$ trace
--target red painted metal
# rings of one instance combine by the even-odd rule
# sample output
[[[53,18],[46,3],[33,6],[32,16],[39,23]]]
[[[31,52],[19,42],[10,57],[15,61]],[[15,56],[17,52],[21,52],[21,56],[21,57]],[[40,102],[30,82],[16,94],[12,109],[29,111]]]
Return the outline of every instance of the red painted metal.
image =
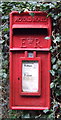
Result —
[[[34,11],[33,11],[35,14],[33,17],[28,14],[32,12],[32,11],[28,12],[20,13],[20,14],[16,11],[14,11],[10,13],[10,109],[27,110],[40,110],[49,109],[50,107],[50,75],[49,71],[51,68],[50,55],[50,51],[49,51],[51,44],[51,38],[46,40],[45,38],[46,36],[50,37],[51,35],[52,28],[51,25],[51,19],[50,17],[46,18],[47,14],[46,12]],[[38,92],[23,92],[22,89],[22,61],[38,61]],[[31,53],[34,55],[32,57],[28,57],[28,54]]]

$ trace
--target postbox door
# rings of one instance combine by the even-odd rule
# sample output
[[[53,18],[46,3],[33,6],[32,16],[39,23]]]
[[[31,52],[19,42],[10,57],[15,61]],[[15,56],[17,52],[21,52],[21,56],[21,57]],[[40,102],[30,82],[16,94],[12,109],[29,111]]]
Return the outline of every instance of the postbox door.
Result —
[[[35,58],[25,57],[25,52],[23,51],[24,52],[20,52],[16,53],[18,52],[11,53],[11,62],[12,60],[11,67],[11,99],[12,97],[11,102],[11,108],[14,109],[34,109],[32,110],[38,109],[36,110],[45,109],[43,108],[48,109],[50,106],[50,97],[49,99],[50,91],[50,86],[49,88],[50,82],[50,72],[49,74],[50,66],[50,53],[46,52],[42,52],[38,51],[36,52],[36,56]],[[23,78],[21,77],[23,77],[23,73],[21,72],[24,72],[22,67],[27,60],[27,64],[26,64],[27,66],[29,61],[32,64],[28,64],[31,65],[35,62],[38,63],[35,65],[39,66],[38,69],[38,74],[36,76],[40,75],[39,76],[39,78],[38,76],[36,81],[38,82],[37,85],[38,83],[38,88],[36,85],[37,90],[36,88],[36,91],[32,91],[34,90],[32,86],[31,87],[30,89],[29,88],[28,86],[28,89],[24,88],[26,89],[24,89],[23,86],[24,81],[23,82],[22,84],[22,80],[24,80]],[[29,71],[27,70],[26,69],[28,69],[29,68],[25,67],[25,70],[25,72]],[[31,83],[27,81],[27,84],[34,84],[32,83]],[[32,72],[31,74],[29,73],[28,72],[28,76],[29,74],[32,75]],[[25,91],[25,90],[29,90],[31,91]],[[25,78],[26,81],[26,76]],[[31,68],[32,70],[32,67]],[[35,76],[35,73],[34,74]],[[25,85],[24,86],[26,87]]]
[[[31,95],[32,97],[32,95],[36,96],[40,96],[41,92],[41,61],[40,57],[37,57],[35,56],[36,54],[35,50],[34,52],[27,52],[27,58],[25,54],[25,57],[21,57],[20,60],[20,75],[21,75],[19,83],[19,87],[20,95],[25,96],[23,95],[27,96],[25,95]],[[30,55],[28,58],[28,54],[29,55],[32,53],[33,54],[31,58]],[[25,53],[26,55],[26,52]]]

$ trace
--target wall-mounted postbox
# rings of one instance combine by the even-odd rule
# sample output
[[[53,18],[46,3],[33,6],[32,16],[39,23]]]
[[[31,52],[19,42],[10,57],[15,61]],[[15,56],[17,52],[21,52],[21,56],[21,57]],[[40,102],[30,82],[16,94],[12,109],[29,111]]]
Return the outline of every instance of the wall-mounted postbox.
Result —
[[[50,72],[49,74],[50,66],[50,54],[49,50],[51,45],[51,38],[47,39],[45,39],[46,36],[50,37],[51,35],[51,18],[49,17],[47,17],[47,13],[38,11],[40,12],[35,11],[34,13],[35,13],[33,17],[28,14],[31,12],[27,12],[21,13],[19,14],[16,10],[14,13],[14,11],[10,13],[10,107],[11,109],[26,110],[38,110],[49,109],[50,107]]]

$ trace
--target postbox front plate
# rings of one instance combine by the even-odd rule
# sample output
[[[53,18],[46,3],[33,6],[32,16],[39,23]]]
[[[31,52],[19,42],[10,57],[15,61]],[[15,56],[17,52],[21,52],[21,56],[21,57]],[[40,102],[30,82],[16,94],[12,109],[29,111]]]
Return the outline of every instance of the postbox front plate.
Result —
[[[45,38],[46,36],[50,37],[51,35],[51,20],[49,16],[47,19],[47,13],[38,11],[40,12],[35,11],[34,13],[35,13],[34,17],[30,16],[29,14],[30,12],[21,13],[19,14],[16,10],[14,13],[14,11],[10,13],[10,109],[14,109],[14,110],[18,109],[19,110],[40,110],[49,109],[50,107],[50,75],[49,70],[51,69],[50,60],[50,54],[49,50],[51,45],[51,38],[47,40]]]

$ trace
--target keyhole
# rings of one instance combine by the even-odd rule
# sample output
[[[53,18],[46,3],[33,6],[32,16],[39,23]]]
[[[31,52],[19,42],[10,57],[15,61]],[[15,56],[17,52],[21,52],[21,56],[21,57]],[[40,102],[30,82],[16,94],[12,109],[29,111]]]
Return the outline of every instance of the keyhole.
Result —
[[[19,76],[18,79],[19,80],[20,80]]]

